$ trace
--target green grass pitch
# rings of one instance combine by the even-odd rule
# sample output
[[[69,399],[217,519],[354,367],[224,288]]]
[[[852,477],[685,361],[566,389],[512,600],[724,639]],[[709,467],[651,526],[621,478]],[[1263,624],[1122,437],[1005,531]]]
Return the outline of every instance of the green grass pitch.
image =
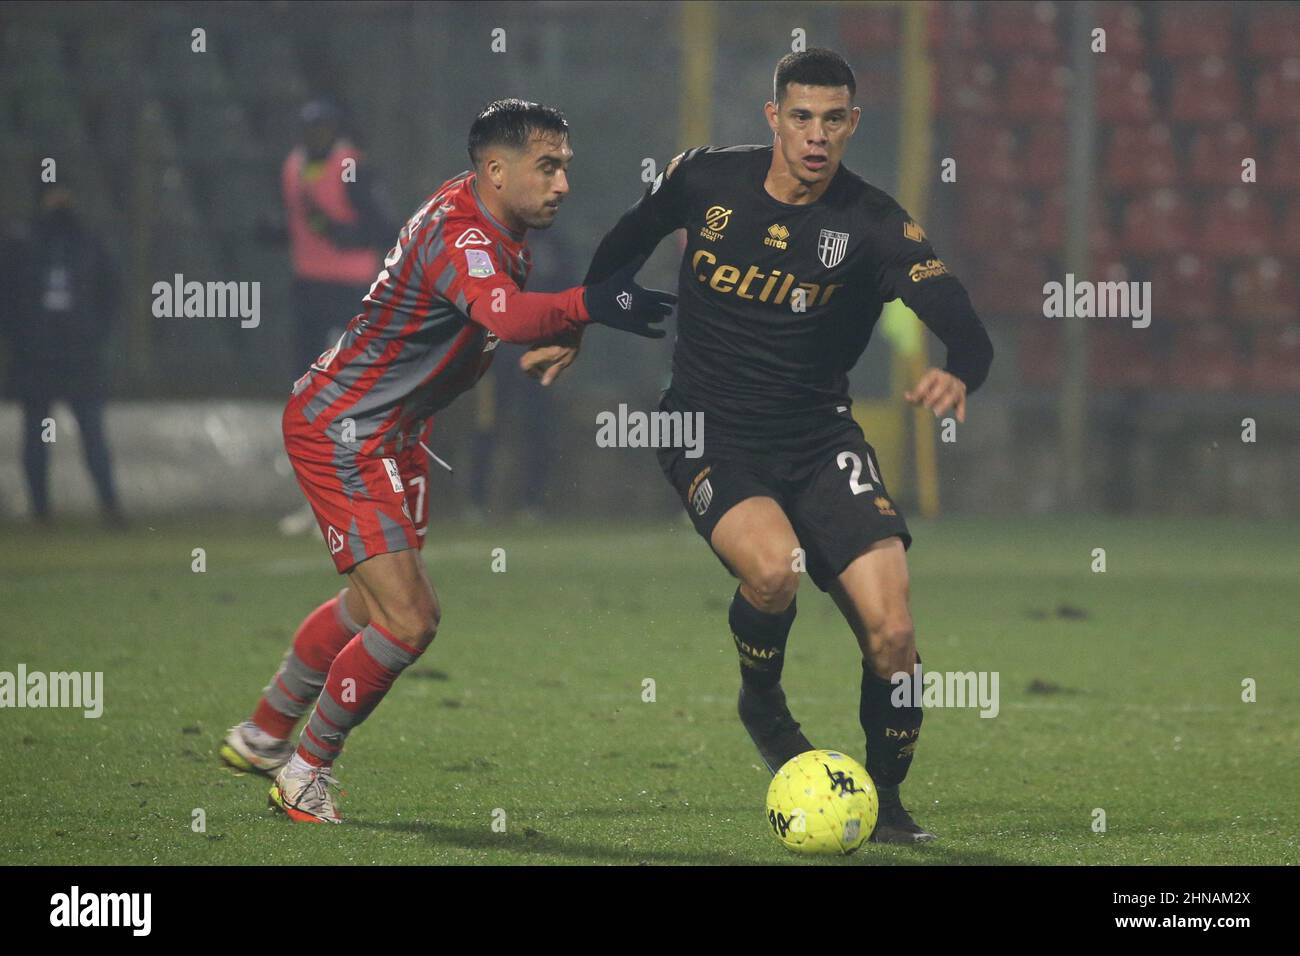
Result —
[[[345,826],[294,826],[266,808],[266,782],[219,767],[214,750],[225,729],[248,714],[302,616],[340,586],[318,538],[279,538],[266,525],[208,521],[138,527],[118,537],[74,525],[51,532],[6,528],[0,575],[4,628],[0,669],[103,671],[105,712],[97,721],[70,710],[0,710],[0,862],[63,864],[630,864],[799,863],[769,833],[762,807],[768,779],[734,713],[739,671],[725,621],[731,581],[696,535],[682,523],[476,528],[434,524],[426,556],[445,611],[437,641],[351,739],[338,766]],[[1255,864],[1300,861],[1300,649],[1297,608],[1300,526],[1203,519],[948,519],[913,523],[912,597],[926,669],[1000,672],[1001,714],[989,720],[970,710],[930,710],[903,799],[941,841],[922,848],[873,847],[828,863]],[[814,742],[862,757],[856,645],[829,600],[805,580],[784,679],[793,709]],[[1242,702],[1242,679],[1258,681],[1258,702]],[[1095,547],[1106,548],[1107,572],[1089,571]],[[207,572],[190,570],[194,547],[206,549]],[[492,572],[492,548],[505,548],[506,573]],[[643,679],[655,680],[656,702],[642,702]],[[1106,811],[1106,833],[1092,831],[1095,808]],[[206,832],[191,829],[194,809],[204,810]],[[494,810],[505,811],[505,833],[492,830]]]

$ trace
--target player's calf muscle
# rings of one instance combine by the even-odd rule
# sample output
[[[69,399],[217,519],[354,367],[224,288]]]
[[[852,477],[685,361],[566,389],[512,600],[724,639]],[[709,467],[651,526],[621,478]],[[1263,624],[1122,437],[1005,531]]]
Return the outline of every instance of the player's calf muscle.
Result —
[[[441,610],[432,586],[425,574],[418,551],[408,550],[374,557],[356,566],[352,572],[352,579],[361,581],[361,590],[368,607],[370,621],[382,628],[399,641],[421,650],[434,640],[440,622]]]

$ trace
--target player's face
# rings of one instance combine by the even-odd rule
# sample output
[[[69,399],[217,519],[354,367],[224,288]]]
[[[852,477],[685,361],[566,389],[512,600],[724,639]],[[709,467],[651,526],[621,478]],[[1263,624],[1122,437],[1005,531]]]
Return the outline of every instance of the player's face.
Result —
[[[767,103],[765,110],[769,125],[775,135],[775,148],[779,150],[791,175],[806,186],[812,186],[830,180],[838,169],[849,139],[857,128],[861,110],[853,106],[847,86],[833,87],[791,83],[786,88],[781,104]]]
[[[561,203],[568,192],[567,168],[573,156],[567,137],[537,135],[532,138],[527,148],[512,156],[507,164],[502,197],[513,218],[528,229],[546,229],[555,221]]]

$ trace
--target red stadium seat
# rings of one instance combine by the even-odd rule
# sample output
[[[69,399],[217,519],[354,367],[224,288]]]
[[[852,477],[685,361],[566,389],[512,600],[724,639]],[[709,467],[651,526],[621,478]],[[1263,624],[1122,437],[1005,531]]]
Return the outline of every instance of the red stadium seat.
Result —
[[[1229,55],[1233,39],[1230,4],[1195,3],[1184,5],[1173,4],[1162,6],[1159,18],[1157,51],[1164,56],[1175,58],[1201,57],[1210,55],[1225,56]]]
[[[1232,274],[1229,284],[1230,304],[1233,318],[1255,324],[1283,324],[1292,325],[1300,323],[1300,294],[1293,270],[1275,257],[1267,256],[1241,267]]]
[[[1261,330],[1255,337],[1247,373],[1247,382],[1251,388],[1262,391],[1300,392],[1300,327],[1293,326],[1287,328]]]
[[[1161,189],[1154,193],[1131,202],[1125,208],[1121,246],[1125,252],[1141,256],[1152,256],[1189,250],[1192,242],[1192,211],[1178,193],[1171,189]]]
[[[928,42],[931,48],[949,53],[960,51],[974,51],[984,47],[979,25],[978,8],[981,4],[975,2],[955,0],[955,2],[928,4],[927,21]]]
[[[1279,124],[1300,122],[1300,57],[1291,57],[1282,61],[1274,67],[1260,73],[1255,81],[1254,92],[1254,115],[1256,120],[1268,124]]]
[[[1061,47],[1057,26],[1057,4],[1040,0],[1006,0],[1002,2],[986,5],[987,21],[984,33],[989,46],[1000,53],[1022,53],[1057,54]]]
[[[1216,392],[1229,390],[1237,386],[1244,377],[1244,370],[1231,336],[1224,325],[1205,323],[1180,331],[1175,340],[1168,364],[1170,384],[1179,389]]]
[[[1152,80],[1147,72],[1118,58],[1102,58],[1096,75],[1098,117],[1104,123],[1138,125],[1148,123],[1154,118],[1155,112],[1152,96]]]
[[[1017,362],[1022,382],[1027,385],[1042,388],[1055,386],[1059,382],[1061,371],[1061,345],[1060,326],[1058,321],[1041,318],[1028,319],[1020,324],[1018,339]]]
[[[1174,121],[1194,123],[1225,122],[1242,116],[1242,97],[1237,71],[1229,66],[1228,61],[1216,56],[1177,66],[1174,75],[1171,111]]]
[[[1260,5],[1250,10],[1248,32],[1248,53],[1255,58],[1293,56],[1300,55],[1300,10],[1294,6],[1280,6],[1272,7]]]
[[[1045,198],[1039,220],[1038,238],[1044,251],[1055,253],[1063,251],[1066,239],[1067,212],[1066,208],[1067,198],[1064,186],[1049,192]],[[1109,223],[1102,197],[1094,192],[1091,214],[1091,222],[1089,232],[1089,249],[1096,261],[1107,261],[1113,259],[1117,251],[1115,237]]]
[[[840,18],[839,32],[846,45],[858,51],[867,52],[895,52],[899,49],[900,39],[899,13],[897,9],[881,5],[855,5],[843,8]]]
[[[975,250],[1006,247],[1016,250],[1033,249],[1037,243],[1034,211],[1031,201],[1021,192],[989,187],[965,190],[959,193],[958,226],[961,241],[966,249]],[[959,182],[962,174],[960,164],[958,171]]]
[[[986,60],[959,57],[941,58],[934,61],[934,69],[937,75],[932,86],[933,109],[937,115],[964,115],[989,116],[1000,111],[999,75],[993,64]]]
[[[1159,188],[1174,185],[1178,178],[1178,164],[1169,127],[1161,122],[1144,127],[1119,126],[1113,129],[1105,155],[1105,180],[1112,185],[1123,189],[1144,188]]]
[[[1106,32],[1106,55],[1122,58],[1130,62],[1141,59],[1145,52],[1145,42],[1142,29],[1143,13],[1136,4],[1112,2],[1095,6],[1098,23]]]
[[[1048,188],[1062,185],[1065,181],[1067,160],[1067,131],[1061,124],[1043,123],[1031,127],[1028,143],[1025,149],[1024,184],[1033,188]]]
[[[1009,128],[981,123],[966,123],[960,125],[956,132],[954,157],[957,161],[958,182],[991,183],[1002,185],[1022,185],[1021,153],[1015,135]]]
[[[1225,187],[1241,182],[1242,159],[1246,157],[1257,157],[1258,144],[1254,133],[1239,121],[1198,130],[1191,144],[1190,180],[1198,185]]]
[[[1203,212],[1199,246],[1204,253],[1214,258],[1229,258],[1264,255],[1273,250],[1273,223],[1270,211],[1263,201],[1256,199],[1256,193],[1249,187],[1236,187],[1210,202]]]
[[[1276,250],[1279,254],[1294,258],[1300,258],[1300,202],[1293,202],[1288,208],[1283,219],[1281,231],[1276,244]]]
[[[1254,156],[1260,163],[1257,173],[1258,182],[1266,188],[1289,190],[1300,190],[1300,124],[1279,133],[1265,159],[1261,160],[1255,153],[1243,154]]]
[[[1042,258],[1031,255],[1014,255],[1002,253],[979,262],[970,278],[971,295],[978,311],[993,315],[1042,318],[1044,301],[1043,286],[1051,279]]]
[[[1153,337],[1149,329],[1135,328],[1127,321],[1098,320],[1088,328],[1088,377],[1093,384],[1102,388],[1134,388],[1147,389],[1156,385],[1160,378],[1160,367],[1153,352]]]
[[[1016,119],[1059,119],[1064,116],[1068,91],[1069,70],[1057,61],[1032,57],[1021,57],[1012,61],[1006,80],[1003,110],[1007,116]]]
[[[1195,322],[1216,320],[1221,317],[1219,273],[1203,258],[1190,252],[1164,259],[1155,265],[1151,276],[1154,313],[1157,317],[1174,322]]]

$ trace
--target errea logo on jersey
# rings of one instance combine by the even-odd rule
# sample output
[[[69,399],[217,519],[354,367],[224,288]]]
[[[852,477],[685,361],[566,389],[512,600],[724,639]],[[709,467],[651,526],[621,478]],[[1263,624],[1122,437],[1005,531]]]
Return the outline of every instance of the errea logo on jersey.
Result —
[[[469,245],[492,245],[491,241],[481,230],[476,227],[472,227],[462,232],[455,242],[456,248],[462,249]]]
[[[771,247],[781,250],[786,250],[788,246],[788,239],[790,234],[788,228],[782,224],[773,224],[767,228],[767,235],[764,239],[764,244]]]

